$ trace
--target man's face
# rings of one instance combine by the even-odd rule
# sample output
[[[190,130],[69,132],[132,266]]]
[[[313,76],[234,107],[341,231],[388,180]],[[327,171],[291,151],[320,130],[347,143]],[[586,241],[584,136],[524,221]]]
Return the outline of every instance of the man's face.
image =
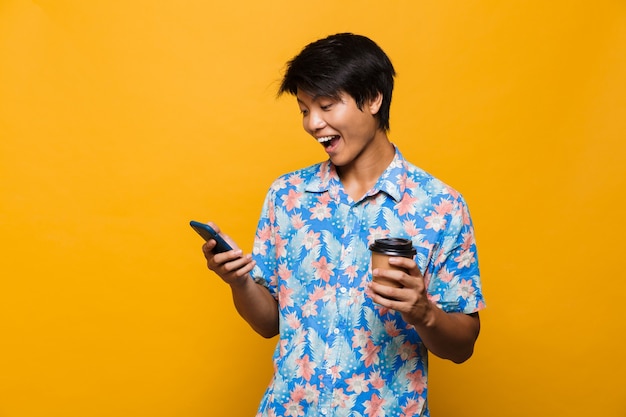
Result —
[[[364,103],[362,110],[358,108],[355,101],[349,94],[341,93],[337,99],[325,96],[313,96],[298,89],[297,96],[297,101],[303,117],[303,128],[322,145],[333,163],[339,167],[354,163],[367,151],[371,144],[381,136],[386,140],[386,134],[378,128],[378,121],[375,116],[380,106],[379,99]]]

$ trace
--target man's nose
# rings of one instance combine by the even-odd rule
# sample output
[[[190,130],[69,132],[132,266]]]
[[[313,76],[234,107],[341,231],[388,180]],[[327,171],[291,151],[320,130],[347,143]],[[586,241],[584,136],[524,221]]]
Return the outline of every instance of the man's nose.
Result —
[[[326,122],[320,113],[316,111],[310,111],[306,121],[306,126],[307,130],[313,132],[321,129],[326,126]]]

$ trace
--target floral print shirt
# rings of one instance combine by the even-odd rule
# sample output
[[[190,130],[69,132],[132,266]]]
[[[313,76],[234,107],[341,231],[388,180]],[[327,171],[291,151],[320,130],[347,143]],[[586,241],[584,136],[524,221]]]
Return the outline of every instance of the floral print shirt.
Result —
[[[427,393],[427,351],[414,327],[406,323],[399,313],[376,304],[364,293],[371,278],[369,245],[379,238],[400,237],[411,239],[417,251],[415,259],[426,280],[429,298],[446,312],[472,313],[484,308],[473,228],[466,204],[458,192],[405,160],[397,149],[395,157],[373,188],[360,201],[353,201],[346,193],[333,165],[328,161],[281,176],[272,185],[265,200],[254,243],[253,256],[257,263],[251,274],[256,282],[267,287],[278,302],[280,335],[274,355],[274,375],[259,407],[257,417],[291,416],[388,417],[428,416]]]

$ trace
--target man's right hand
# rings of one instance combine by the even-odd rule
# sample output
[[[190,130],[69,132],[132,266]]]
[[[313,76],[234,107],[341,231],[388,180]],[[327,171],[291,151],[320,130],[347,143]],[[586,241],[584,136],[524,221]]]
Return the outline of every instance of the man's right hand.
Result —
[[[244,255],[242,250],[234,243],[230,237],[221,233],[219,227],[212,222],[208,222],[208,224],[228,242],[233,248],[233,250],[217,254],[213,254],[212,250],[216,244],[215,240],[209,240],[203,244],[202,250],[207,261],[207,267],[221,277],[223,281],[230,285],[241,285],[249,278],[248,274],[254,268],[255,263],[252,259],[251,254]]]

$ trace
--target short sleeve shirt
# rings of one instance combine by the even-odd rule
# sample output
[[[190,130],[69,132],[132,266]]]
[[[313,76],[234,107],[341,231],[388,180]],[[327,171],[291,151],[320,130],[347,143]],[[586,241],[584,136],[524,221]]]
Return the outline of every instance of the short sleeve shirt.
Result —
[[[331,416],[338,417],[361,416],[428,416],[427,393],[427,351],[414,327],[403,320],[399,313],[376,304],[368,297],[365,290],[372,277],[369,245],[379,238],[398,237],[410,239],[417,250],[415,260],[424,276],[429,298],[446,312],[472,313],[484,308],[473,227],[466,203],[459,193],[431,175],[406,161],[397,149],[395,157],[374,186],[361,200],[355,202],[347,195],[333,165],[327,161],[282,176],[273,183],[266,197],[256,233],[253,254],[256,264],[251,276],[256,282],[267,287],[279,304],[279,340],[273,357],[275,372],[260,404],[257,416]]]

